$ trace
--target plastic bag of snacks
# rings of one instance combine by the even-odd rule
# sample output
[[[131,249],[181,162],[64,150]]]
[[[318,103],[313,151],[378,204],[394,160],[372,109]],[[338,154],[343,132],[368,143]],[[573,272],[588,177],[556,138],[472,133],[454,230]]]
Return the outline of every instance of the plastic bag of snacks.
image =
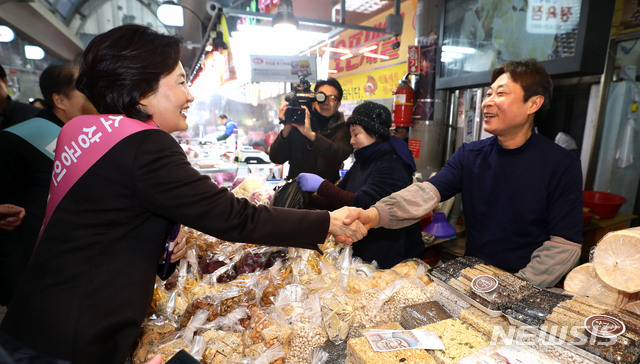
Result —
[[[430,284],[431,280],[427,274],[429,267],[425,262],[419,259],[408,259],[396,265],[390,269],[403,276],[410,277],[414,277],[419,279],[426,285]]]
[[[266,271],[259,275],[258,280],[254,288],[256,296],[256,298],[262,306],[268,306],[273,305],[273,299],[278,291],[285,287],[285,282],[287,275],[287,273],[283,266],[283,261],[276,261],[273,266]]]
[[[380,293],[375,301],[371,304],[379,310],[391,311],[393,315],[393,321],[400,322],[401,309],[402,307],[430,301],[432,296],[431,292],[423,282],[417,278],[403,277],[390,283],[388,287]]]
[[[329,354],[325,351],[320,348],[316,347],[311,351],[310,356],[310,360],[311,364],[325,364],[329,358]]]
[[[251,346],[255,344],[262,343],[267,347],[271,347],[277,344],[286,345],[289,340],[291,332],[290,326],[282,315],[274,314],[274,310],[273,306],[265,308],[261,308],[252,305],[249,308],[251,318],[247,325],[244,338],[244,341],[247,346]]]
[[[320,293],[321,301],[322,318],[325,330],[330,340],[337,344],[342,342],[347,339],[353,316],[353,300],[351,295],[347,294],[340,286],[334,289],[328,289]]]
[[[285,362],[290,363],[310,363],[310,356],[311,350],[315,347],[323,344],[327,341],[328,337],[321,324],[315,323],[311,320],[304,318],[302,318],[293,324],[291,337],[285,349],[286,354],[285,358]]]
[[[152,359],[155,355],[160,354],[163,356],[163,364],[181,350],[183,349],[188,352],[197,359],[200,360],[204,351],[205,340],[201,337],[195,336],[195,332],[203,326],[209,313],[202,309],[194,315],[186,327],[180,330],[168,335],[154,347],[148,350],[145,361]]]
[[[204,309],[207,313],[206,320],[210,322],[221,316],[225,316],[234,309],[237,305],[245,300],[245,290],[234,288],[218,293],[199,297],[189,303],[184,313],[181,317],[181,327],[185,327],[195,314],[196,313]]]
[[[243,332],[245,329],[243,322],[250,319],[250,313],[248,308],[244,305],[240,305],[224,316],[220,316],[215,319],[209,323],[203,324],[203,329],[212,328],[224,331],[231,332]]]
[[[260,344],[258,344],[250,348],[245,349],[245,356],[240,359],[229,360],[226,364],[282,364],[285,353],[283,348],[279,344],[270,348],[266,348]]]
[[[277,292],[273,300],[275,309],[282,312],[283,316],[288,318],[290,321],[301,315],[306,311],[304,306],[309,297],[309,289],[303,285],[295,283],[286,286],[278,291]]]
[[[239,178],[235,180],[231,191],[236,197],[245,198],[251,201],[251,197],[252,193],[258,190],[262,190],[267,189],[267,186],[265,185],[266,179],[265,177],[253,175],[250,175],[245,178]]]
[[[142,326],[142,331],[138,341],[138,345],[133,354],[133,360],[134,364],[141,364],[147,361],[148,352],[154,348],[168,336],[173,333],[174,333],[177,328],[177,324],[174,322],[163,317],[161,318],[152,317],[144,322]]]
[[[347,283],[348,290],[352,293],[361,293],[370,290],[374,290],[378,291],[386,289],[390,283],[398,279],[401,275],[390,269],[381,270],[369,269],[367,265],[362,265],[353,270]]]
[[[317,278],[321,272],[320,267],[320,256],[318,252],[306,249],[294,248],[289,248],[289,256],[291,271],[291,279],[298,283],[305,285],[310,283]]]
[[[321,345],[327,341],[327,336],[322,323],[322,313],[319,295],[316,293],[309,294],[308,289],[298,284],[290,284],[278,292],[274,301],[274,308],[273,315],[279,318],[280,322],[287,322],[291,330],[291,334],[285,348],[286,355],[284,360],[288,363],[309,363],[309,353],[313,347]]]
[[[243,358],[244,346],[242,340],[242,333],[228,332],[215,329],[211,329],[201,333],[206,343],[204,352],[202,356],[202,361],[206,364],[223,364],[229,362],[230,360]]]

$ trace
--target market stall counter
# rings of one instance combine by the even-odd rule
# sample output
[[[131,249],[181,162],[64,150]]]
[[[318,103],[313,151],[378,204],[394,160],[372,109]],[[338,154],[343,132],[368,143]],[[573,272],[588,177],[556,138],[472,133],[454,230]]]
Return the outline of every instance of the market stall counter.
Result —
[[[461,257],[431,268],[421,260],[412,259],[385,270],[352,256],[351,248],[335,243],[330,237],[317,251],[289,248],[266,247],[222,241],[187,228],[189,252],[174,275],[164,282],[157,281],[152,304],[133,358],[133,363],[143,363],[158,353],[162,354],[164,363],[182,348],[203,363],[344,363],[356,364],[411,363],[493,363],[503,357],[503,362],[548,363],[639,363],[640,317],[635,313],[558,289],[540,289],[509,273],[471,257]],[[241,196],[253,195],[260,187],[256,181],[245,180],[233,192]],[[254,203],[270,203],[270,194],[254,199]],[[399,340],[402,335],[418,340]],[[423,338],[436,338],[427,345]],[[618,322],[625,330],[616,330]]]

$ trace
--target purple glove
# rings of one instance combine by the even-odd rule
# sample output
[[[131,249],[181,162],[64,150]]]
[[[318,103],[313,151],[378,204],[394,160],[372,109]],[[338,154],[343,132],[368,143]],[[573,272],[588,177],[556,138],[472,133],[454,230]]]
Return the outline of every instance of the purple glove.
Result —
[[[308,192],[316,192],[324,180],[323,178],[317,175],[309,173],[301,173],[296,177],[296,181],[299,183],[302,190]]]

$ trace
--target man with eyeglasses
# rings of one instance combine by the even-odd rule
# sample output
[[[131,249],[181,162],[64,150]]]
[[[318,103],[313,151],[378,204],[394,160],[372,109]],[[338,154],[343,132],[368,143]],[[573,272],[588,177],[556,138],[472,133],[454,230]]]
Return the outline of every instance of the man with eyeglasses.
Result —
[[[334,77],[326,80],[320,80],[315,84],[314,91],[323,93],[327,96],[324,102],[314,102],[304,126],[287,122],[269,149],[269,156],[272,162],[282,164],[288,161],[290,165],[287,179],[292,179],[303,172],[316,174],[332,182],[337,182],[339,178],[339,171],[343,162],[352,152],[352,147],[350,143],[350,134],[342,113],[338,111],[343,94],[342,86]],[[287,104],[280,108],[280,119],[284,119],[284,114]]]

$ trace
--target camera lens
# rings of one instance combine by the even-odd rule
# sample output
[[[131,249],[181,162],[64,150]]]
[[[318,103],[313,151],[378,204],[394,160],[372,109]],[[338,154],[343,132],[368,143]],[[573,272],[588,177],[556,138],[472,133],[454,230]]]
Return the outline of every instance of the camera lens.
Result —
[[[320,103],[324,103],[325,102],[327,98],[325,93],[320,91],[321,92],[317,92],[315,96],[317,101]]]

